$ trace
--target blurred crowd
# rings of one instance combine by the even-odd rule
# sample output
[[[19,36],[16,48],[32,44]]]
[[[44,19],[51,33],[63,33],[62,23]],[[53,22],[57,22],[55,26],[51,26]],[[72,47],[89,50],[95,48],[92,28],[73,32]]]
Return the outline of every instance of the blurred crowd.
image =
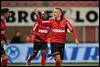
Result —
[[[21,35],[21,32],[18,30],[16,30],[12,38],[9,42],[10,43],[33,43],[31,37],[31,35],[27,35],[25,38],[25,41],[23,41],[23,39]]]
[[[17,43],[20,44],[20,43],[32,44],[34,41],[32,41],[32,35],[30,34],[24,37],[22,37],[22,35],[21,35],[21,31],[18,30],[16,30],[12,38],[11,38],[11,40],[9,41],[10,44]],[[50,42],[50,39],[51,39],[50,36],[48,36],[48,42]],[[24,39],[25,38],[25,39]],[[24,40],[24,41],[23,40]]]

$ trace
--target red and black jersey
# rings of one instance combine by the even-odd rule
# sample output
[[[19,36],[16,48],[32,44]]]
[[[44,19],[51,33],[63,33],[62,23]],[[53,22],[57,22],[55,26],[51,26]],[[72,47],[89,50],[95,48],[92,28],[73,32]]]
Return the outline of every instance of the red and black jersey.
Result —
[[[5,37],[5,33],[7,26],[6,27],[6,23],[2,18],[1,21],[1,39],[2,41]]]
[[[32,32],[31,32],[34,36],[35,34],[35,38],[34,41],[39,42],[47,42],[48,29],[48,27],[40,25],[37,23],[36,22],[32,28]]]

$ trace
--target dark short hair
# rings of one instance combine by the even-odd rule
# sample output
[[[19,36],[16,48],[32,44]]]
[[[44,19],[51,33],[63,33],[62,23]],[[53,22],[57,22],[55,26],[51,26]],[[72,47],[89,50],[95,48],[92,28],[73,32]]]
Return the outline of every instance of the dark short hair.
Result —
[[[4,14],[9,12],[9,9],[7,8],[2,8],[1,11],[1,15],[5,15]]]

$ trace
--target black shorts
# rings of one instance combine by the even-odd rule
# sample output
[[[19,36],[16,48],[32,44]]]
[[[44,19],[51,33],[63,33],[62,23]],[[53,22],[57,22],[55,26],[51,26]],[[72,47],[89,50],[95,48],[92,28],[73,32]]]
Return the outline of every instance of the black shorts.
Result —
[[[6,53],[5,52],[5,51],[2,45],[1,47],[0,45],[1,49],[1,55]]]
[[[34,42],[34,51],[45,50],[47,50],[47,42]]]
[[[64,55],[64,49],[65,43],[51,43],[51,53],[55,55],[60,54],[60,57],[63,61]]]

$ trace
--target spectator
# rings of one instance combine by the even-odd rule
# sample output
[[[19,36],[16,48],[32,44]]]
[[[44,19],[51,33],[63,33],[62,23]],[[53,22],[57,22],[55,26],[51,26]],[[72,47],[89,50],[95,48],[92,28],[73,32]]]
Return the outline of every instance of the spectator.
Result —
[[[21,36],[20,30],[19,32],[18,29],[15,33],[15,34],[10,43],[22,43],[21,39],[20,35]]]
[[[32,36],[26,36],[25,43],[29,44],[34,42],[32,40],[31,37]]]

